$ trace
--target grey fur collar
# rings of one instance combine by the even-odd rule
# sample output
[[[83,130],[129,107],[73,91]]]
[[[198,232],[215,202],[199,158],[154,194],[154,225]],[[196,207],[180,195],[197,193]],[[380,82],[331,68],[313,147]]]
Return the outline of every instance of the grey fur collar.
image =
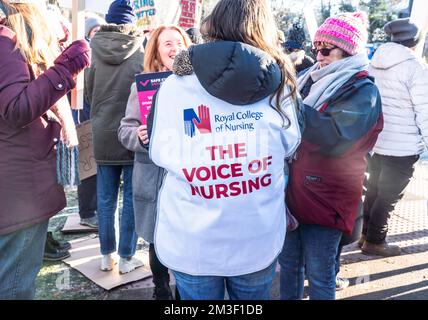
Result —
[[[143,36],[143,31],[135,25],[131,24],[118,25],[114,24],[106,24],[101,26],[99,31],[104,32],[116,32],[132,36]]]
[[[189,49],[181,51],[179,54],[177,54],[174,60],[173,67],[172,69],[173,73],[179,76],[191,75],[194,72],[193,67],[191,63],[191,59],[190,54],[191,46]]]

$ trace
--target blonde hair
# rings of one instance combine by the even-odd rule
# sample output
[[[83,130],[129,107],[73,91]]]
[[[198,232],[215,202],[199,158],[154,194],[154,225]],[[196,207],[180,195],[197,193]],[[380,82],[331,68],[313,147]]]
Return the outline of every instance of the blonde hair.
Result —
[[[46,18],[43,14],[40,5],[28,3],[19,3],[13,4],[6,0],[2,0],[7,12],[7,16],[6,23],[14,32],[16,36],[16,44],[15,49],[19,51],[31,67],[36,77],[52,65],[56,57],[59,53],[58,41],[54,32],[53,28],[49,28],[46,22]]]
[[[153,30],[150,34],[150,38],[148,42],[145,50],[144,65],[144,72],[158,72],[162,71],[163,67],[158,49],[159,47],[159,37],[162,32],[166,30],[174,30],[180,33],[183,39],[184,47],[188,48],[192,43],[189,37],[185,31],[181,28],[177,26],[173,25],[163,25]]]
[[[221,0],[215,7],[212,12],[204,21],[201,30],[207,39],[216,40],[236,41],[245,43],[260,49],[269,54],[274,59],[281,69],[282,77],[280,86],[271,97],[271,104],[274,97],[276,97],[276,108],[285,119],[289,120],[281,110],[280,106],[282,101],[290,97],[296,100],[297,90],[294,67],[288,57],[278,45],[278,32],[273,15],[265,0]],[[290,88],[290,94],[284,97],[283,95],[285,84]]]

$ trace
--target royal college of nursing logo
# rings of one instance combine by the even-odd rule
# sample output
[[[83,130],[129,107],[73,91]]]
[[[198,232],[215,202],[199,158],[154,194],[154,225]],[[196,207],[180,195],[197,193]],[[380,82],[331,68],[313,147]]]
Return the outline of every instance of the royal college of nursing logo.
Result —
[[[183,112],[184,118],[184,126],[185,134],[190,137],[194,137],[196,133],[195,127],[197,128],[200,134],[206,134],[212,132],[211,128],[210,113],[209,107],[201,104],[198,108],[198,113],[197,115],[193,108],[189,109],[185,109]]]

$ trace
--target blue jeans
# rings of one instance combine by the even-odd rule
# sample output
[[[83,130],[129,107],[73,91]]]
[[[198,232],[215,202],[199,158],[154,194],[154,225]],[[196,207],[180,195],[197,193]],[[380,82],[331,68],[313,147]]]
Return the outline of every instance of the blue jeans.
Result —
[[[340,259],[341,254],[343,247],[343,246],[339,244],[338,249],[335,260],[335,271],[336,277],[340,271],[341,264]]]
[[[101,254],[105,255],[110,254],[116,251],[116,245],[115,228],[114,223],[115,219],[114,215],[117,207],[118,195],[120,187],[120,178],[123,171],[124,190],[123,191],[123,207],[119,219],[120,230],[119,235],[119,244],[118,253],[120,257],[125,258],[131,257],[135,254],[137,241],[138,238],[135,229],[133,202],[132,195],[132,177],[133,165],[126,166],[116,165],[97,165],[97,198],[98,206],[99,234],[101,250]]]
[[[0,300],[24,300],[33,299],[35,294],[35,280],[40,270],[42,264],[45,244],[48,226],[48,219],[46,221],[12,233],[0,236]]]
[[[195,276],[175,271],[173,272],[181,299],[184,300],[224,300],[225,296],[225,289],[227,290],[230,300],[269,300],[271,287],[275,274],[276,261],[268,267],[260,271],[239,276],[224,277],[220,276]]]
[[[309,286],[309,298],[312,300],[335,300],[336,259],[339,243],[342,236],[342,232],[336,229],[324,227],[317,225],[306,225],[302,224],[294,231],[287,233],[283,249],[279,257],[279,263],[281,267],[280,276],[280,298],[283,300],[295,300],[303,298],[305,274],[308,280]]]

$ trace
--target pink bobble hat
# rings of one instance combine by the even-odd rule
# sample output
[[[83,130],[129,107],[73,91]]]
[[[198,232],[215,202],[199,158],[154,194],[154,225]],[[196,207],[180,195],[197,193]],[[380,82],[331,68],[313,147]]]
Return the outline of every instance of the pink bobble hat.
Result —
[[[354,55],[364,50],[367,43],[368,35],[367,29],[368,27],[368,20],[366,12],[354,12],[352,13],[342,13],[333,17],[327,18],[317,31],[314,38],[314,43],[319,42],[323,42],[331,44],[341,49],[350,55]]]

